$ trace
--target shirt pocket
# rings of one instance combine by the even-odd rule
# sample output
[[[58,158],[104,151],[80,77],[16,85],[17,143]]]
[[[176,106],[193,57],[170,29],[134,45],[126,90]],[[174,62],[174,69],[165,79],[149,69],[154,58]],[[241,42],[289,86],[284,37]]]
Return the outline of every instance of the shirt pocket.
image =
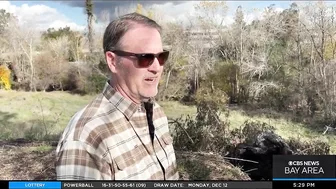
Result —
[[[134,166],[135,166],[136,161],[133,155],[129,152],[122,154],[118,156],[115,159],[114,157],[114,161],[118,170],[121,171],[125,171]]]
[[[162,137],[162,139],[165,145],[169,145],[173,144],[173,138],[169,135],[171,134],[166,133],[168,134],[164,134]]]
[[[162,135],[161,140],[162,141],[161,144],[164,144],[162,146],[167,158],[169,166],[170,164],[171,166],[171,163],[175,161],[174,149],[173,144],[173,138],[169,135],[171,134],[165,133],[167,134]]]
[[[144,177],[143,176],[142,174],[146,174],[147,172],[144,173],[140,172],[140,171],[145,169],[147,164],[143,163],[140,156],[139,155],[139,150],[140,150],[139,146],[138,146],[133,149],[120,155],[113,158],[113,160],[115,165],[114,166],[115,180],[142,180],[140,179]]]
[[[173,145],[173,137],[169,134],[167,133],[162,136],[162,140],[165,146],[164,145],[164,150],[167,156],[168,163],[168,167],[164,167],[166,168],[166,175],[169,175],[169,180],[173,178],[173,179],[177,176],[173,177],[171,176],[174,175],[177,173],[177,169],[176,158]],[[178,177],[175,179],[178,180]]]

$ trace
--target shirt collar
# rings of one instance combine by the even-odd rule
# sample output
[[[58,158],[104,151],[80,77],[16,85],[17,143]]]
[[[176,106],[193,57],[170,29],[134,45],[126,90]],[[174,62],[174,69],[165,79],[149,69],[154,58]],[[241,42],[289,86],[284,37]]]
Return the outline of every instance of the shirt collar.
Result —
[[[138,105],[130,100],[125,98],[108,83],[110,82],[106,82],[105,86],[103,90],[103,94],[108,101],[112,104],[121,112],[125,115],[128,120],[132,117],[132,115],[136,112],[140,105]]]

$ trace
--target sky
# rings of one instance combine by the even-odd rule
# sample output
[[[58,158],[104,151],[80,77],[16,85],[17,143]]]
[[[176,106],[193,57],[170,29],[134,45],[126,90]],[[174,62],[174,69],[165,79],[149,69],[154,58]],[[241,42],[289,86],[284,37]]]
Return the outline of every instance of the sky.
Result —
[[[22,1],[6,1],[0,0],[0,9],[4,9],[18,17],[19,23],[25,23],[42,30],[46,30],[52,27],[57,28],[69,26],[72,30],[84,31],[86,27],[85,0],[65,1],[45,1],[41,0],[29,1],[28,0]],[[106,22],[101,22],[102,11],[109,12],[111,21],[115,16],[115,9],[123,10],[140,3],[145,6],[154,6],[156,10],[164,15],[166,19],[185,22],[188,14],[192,14],[195,13],[194,5],[199,3],[201,1],[184,1],[180,0],[162,1],[139,0],[135,1],[107,0],[105,1],[97,0],[93,0],[94,6],[94,12],[97,18],[96,26],[101,29],[107,26]],[[254,19],[260,17],[262,10],[267,7],[273,4],[276,9],[280,11],[289,7],[294,1],[281,1],[227,1],[228,11],[223,21],[228,24],[233,23],[234,12],[240,4],[246,13],[245,16],[245,21],[250,22]]]

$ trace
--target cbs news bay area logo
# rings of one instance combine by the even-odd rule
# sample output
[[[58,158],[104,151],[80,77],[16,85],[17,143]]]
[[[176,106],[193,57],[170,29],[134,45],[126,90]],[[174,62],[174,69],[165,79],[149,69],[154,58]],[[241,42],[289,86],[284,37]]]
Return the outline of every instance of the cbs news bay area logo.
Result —
[[[336,155],[273,155],[273,179],[294,178],[335,178],[336,174]]]
[[[291,160],[293,161],[288,161],[288,166],[285,167],[285,173],[286,175],[293,174],[317,174],[315,175],[323,174],[325,173],[324,169],[320,165],[320,161],[314,161],[308,160],[310,161],[295,160]]]

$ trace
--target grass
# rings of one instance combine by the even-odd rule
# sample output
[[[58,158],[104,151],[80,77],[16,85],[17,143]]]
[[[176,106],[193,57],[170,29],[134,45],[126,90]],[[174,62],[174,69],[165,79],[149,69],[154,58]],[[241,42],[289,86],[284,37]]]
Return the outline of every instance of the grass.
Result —
[[[5,91],[0,91],[0,139],[17,138],[42,138],[47,133],[51,135],[58,134],[63,131],[64,127],[66,126],[72,115],[83,107],[95,97],[90,95],[85,96],[75,95],[64,92],[27,92]],[[264,112],[253,116],[248,116],[242,110],[231,110],[228,119],[231,128],[241,127],[246,120],[252,120],[266,123],[276,127],[276,132],[284,138],[287,139],[291,137],[298,138],[305,140],[320,139],[329,142],[332,154],[336,154],[336,134],[322,135],[323,129],[317,130],[310,129],[301,123],[293,122],[283,117],[273,118],[269,118]],[[168,118],[177,118],[183,115],[190,115],[194,116],[196,113],[196,107],[183,105],[177,102],[159,102],[165,111]],[[223,115],[220,118],[225,119]]]
[[[4,139],[13,138],[41,138],[46,133],[52,135],[61,132],[70,119],[72,115],[86,105],[94,96],[84,96],[74,95],[64,92],[52,92],[48,93],[38,92],[27,92],[5,91],[0,91],[0,134],[0,138]]]
[[[183,105],[181,103],[173,101],[172,102],[168,101],[163,101],[158,103],[162,106],[168,118],[176,119],[177,118],[181,117],[181,115],[191,115],[195,116],[196,114],[196,108],[195,106],[191,106]]]
[[[33,146],[29,148],[29,151],[34,152],[42,153],[51,151],[51,149],[52,151],[54,147],[51,146],[46,144],[46,145],[37,146]]]

